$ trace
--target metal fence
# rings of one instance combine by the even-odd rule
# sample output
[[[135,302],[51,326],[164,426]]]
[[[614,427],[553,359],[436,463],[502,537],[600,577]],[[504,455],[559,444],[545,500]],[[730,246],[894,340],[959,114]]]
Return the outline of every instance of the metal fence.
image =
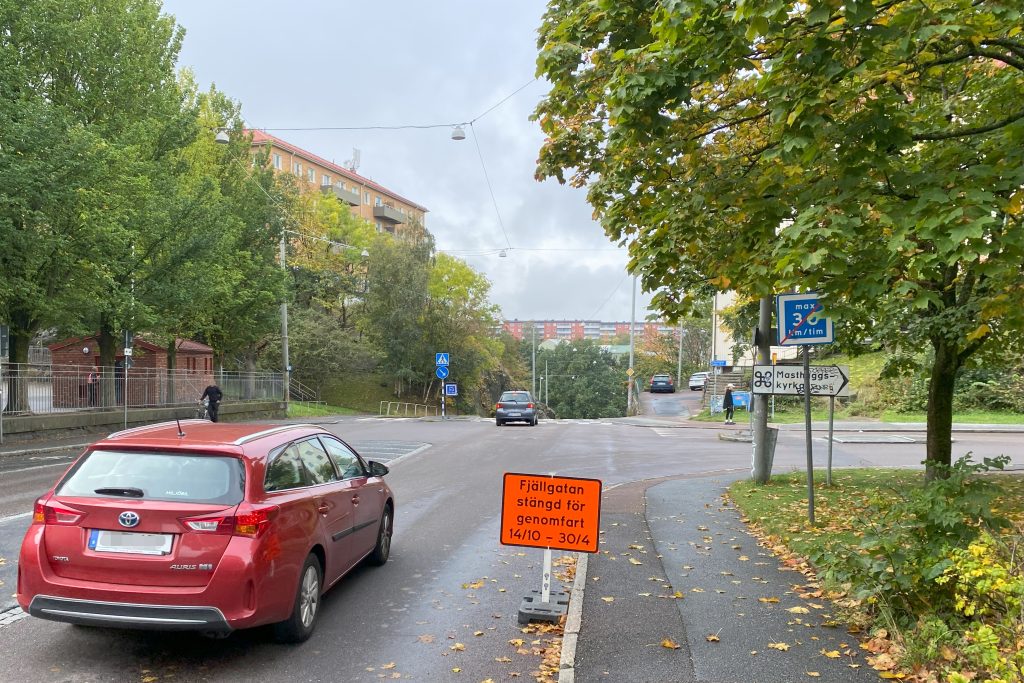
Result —
[[[398,416],[402,417],[407,416],[411,417],[436,415],[440,414],[437,406],[433,406],[408,402],[388,401],[380,401],[379,415],[386,416]]]
[[[0,409],[9,414],[42,414],[105,409],[120,407],[141,408],[191,404],[198,401],[206,386],[215,383],[221,388],[226,401],[284,400],[283,374],[275,373],[225,371],[217,373],[177,369],[104,367],[40,364],[3,364],[0,368]]]

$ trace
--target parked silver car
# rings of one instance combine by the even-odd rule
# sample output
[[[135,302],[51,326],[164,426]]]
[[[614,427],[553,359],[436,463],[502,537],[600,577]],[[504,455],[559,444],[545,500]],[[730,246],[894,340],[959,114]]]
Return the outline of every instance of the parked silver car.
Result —
[[[710,374],[709,372],[698,372],[691,375],[688,381],[689,389],[693,391],[699,391],[704,389],[708,378],[709,378]]]
[[[509,422],[525,422],[532,426],[536,426],[538,419],[538,412],[536,403],[528,391],[505,391],[501,396],[495,406],[495,417],[497,426],[501,426]]]

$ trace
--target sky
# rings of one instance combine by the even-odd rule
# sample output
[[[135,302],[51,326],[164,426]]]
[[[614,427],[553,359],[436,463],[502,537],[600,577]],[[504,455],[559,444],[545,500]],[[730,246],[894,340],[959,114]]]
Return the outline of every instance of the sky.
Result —
[[[605,236],[581,190],[533,179],[543,134],[529,116],[549,87],[535,77],[536,35],[546,4],[537,0],[474,0],[345,2],[341,0],[164,0],[164,8],[186,31],[178,66],[191,68],[203,89],[212,84],[240,104],[247,126],[261,129],[341,165],[360,149],[358,173],[427,208],[426,226],[435,237],[437,249],[461,258],[491,281],[491,300],[508,320],[573,319],[628,321],[631,317],[633,283],[626,271],[627,254]],[[339,128],[467,123],[465,141],[452,141],[450,127],[394,130],[281,130],[289,128]],[[650,298],[637,284],[636,320],[644,320]]]

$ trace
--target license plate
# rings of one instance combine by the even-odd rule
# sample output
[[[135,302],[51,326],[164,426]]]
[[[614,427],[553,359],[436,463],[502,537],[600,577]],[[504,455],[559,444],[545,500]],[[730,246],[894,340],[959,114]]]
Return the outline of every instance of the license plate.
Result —
[[[91,529],[88,544],[89,549],[99,552],[156,555],[166,555],[170,553],[173,538],[172,534],[160,534]]]
[[[511,417],[520,417],[522,413],[518,412],[510,412],[509,415]]]

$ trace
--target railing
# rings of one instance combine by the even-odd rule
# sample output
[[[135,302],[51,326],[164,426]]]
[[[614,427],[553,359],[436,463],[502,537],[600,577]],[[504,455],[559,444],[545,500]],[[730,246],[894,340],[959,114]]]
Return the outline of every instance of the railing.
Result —
[[[95,368],[87,365],[15,364],[4,363],[0,369],[0,409],[7,414],[42,414],[107,409],[125,406],[139,408],[189,404],[197,402],[206,386],[215,383],[221,388],[226,401],[284,400],[284,385],[281,373],[220,372],[216,373],[176,369],[172,371],[158,368],[131,368],[126,371],[123,366]]]
[[[291,377],[289,383],[289,397],[291,401],[306,403],[322,403],[319,399],[318,392]]]
[[[408,416],[413,417],[434,415],[435,416],[439,414],[439,410],[437,406],[433,406],[408,402],[386,401],[380,401],[379,415],[388,416],[397,416],[401,417]],[[410,406],[412,412],[410,415]]]

